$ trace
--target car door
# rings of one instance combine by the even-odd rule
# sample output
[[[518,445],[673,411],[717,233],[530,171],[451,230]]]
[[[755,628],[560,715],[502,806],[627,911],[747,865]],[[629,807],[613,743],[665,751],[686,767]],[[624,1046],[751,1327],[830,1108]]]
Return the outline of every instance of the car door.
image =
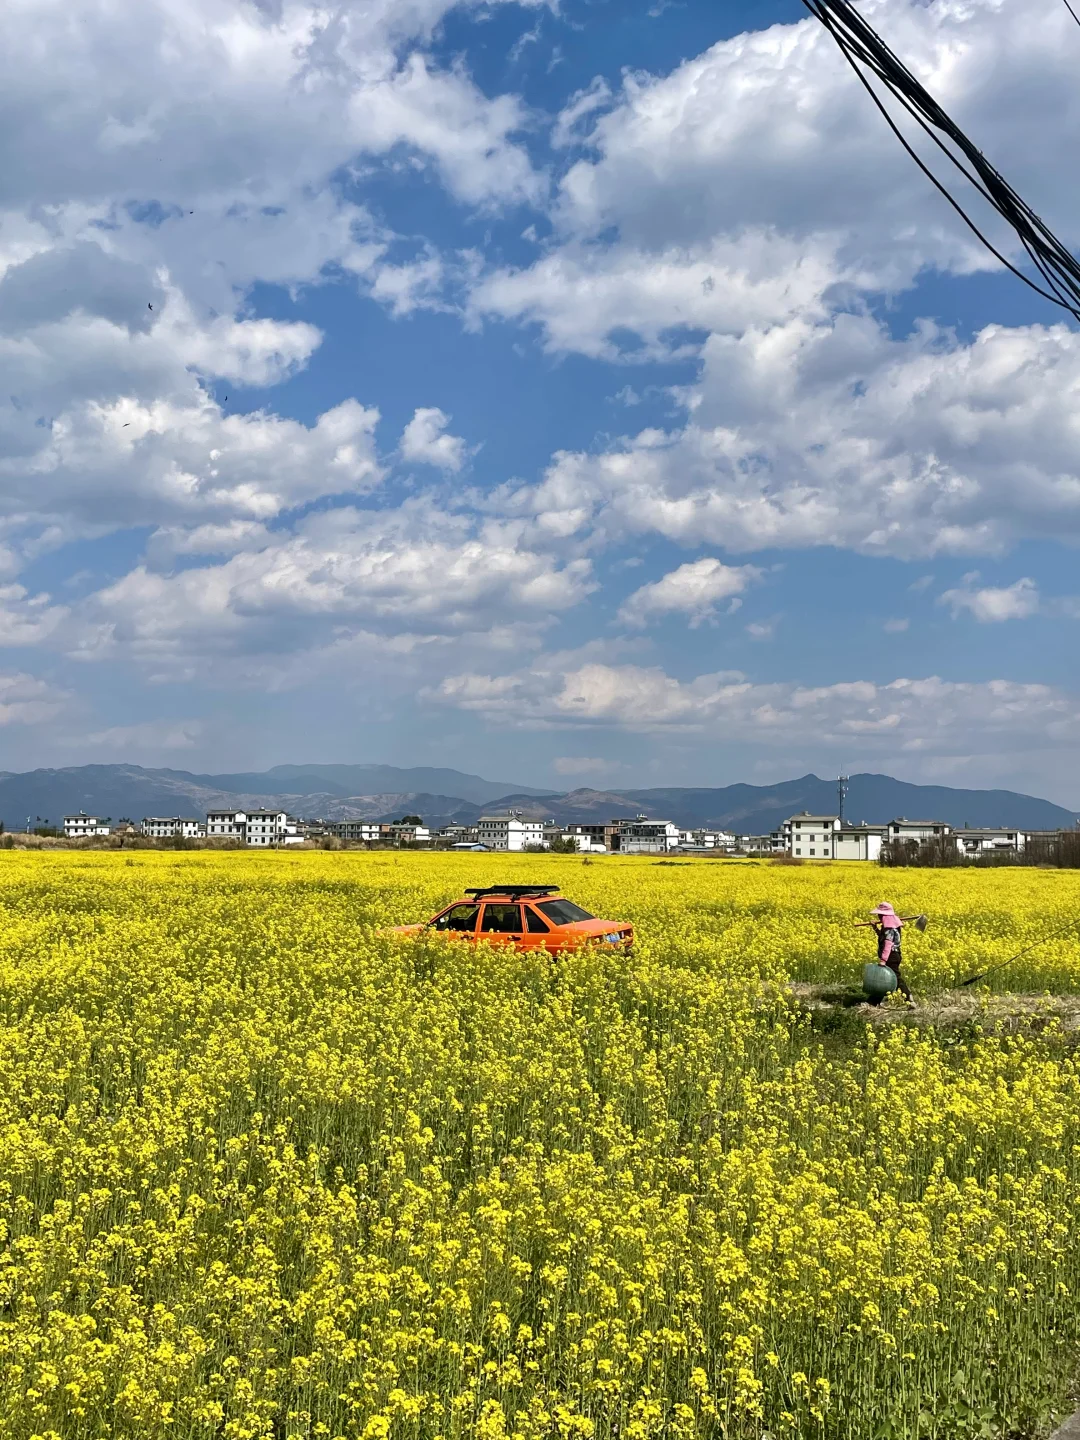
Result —
[[[523,933],[521,907],[519,903],[499,902],[485,902],[482,913],[479,930],[479,938],[496,944],[520,944]]]
[[[454,938],[469,940],[475,940],[480,907],[474,903],[459,903],[452,906],[429,922],[428,928],[438,933],[442,933]]]

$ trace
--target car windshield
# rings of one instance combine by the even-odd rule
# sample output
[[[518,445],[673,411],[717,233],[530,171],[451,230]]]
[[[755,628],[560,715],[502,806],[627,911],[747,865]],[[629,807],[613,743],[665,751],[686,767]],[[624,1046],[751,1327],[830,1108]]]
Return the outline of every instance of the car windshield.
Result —
[[[549,901],[540,902],[536,907],[557,926],[596,918],[579,906],[565,899],[558,899]]]

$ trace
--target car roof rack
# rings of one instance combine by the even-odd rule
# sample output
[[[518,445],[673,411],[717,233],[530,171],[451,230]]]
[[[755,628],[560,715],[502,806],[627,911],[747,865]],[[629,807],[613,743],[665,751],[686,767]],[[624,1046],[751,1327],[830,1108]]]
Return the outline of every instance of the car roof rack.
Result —
[[[478,900],[488,896],[507,896],[515,898],[530,897],[538,897],[559,893],[562,887],[554,885],[539,886],[505,885],[479,888],[465,889],[464,894]]]

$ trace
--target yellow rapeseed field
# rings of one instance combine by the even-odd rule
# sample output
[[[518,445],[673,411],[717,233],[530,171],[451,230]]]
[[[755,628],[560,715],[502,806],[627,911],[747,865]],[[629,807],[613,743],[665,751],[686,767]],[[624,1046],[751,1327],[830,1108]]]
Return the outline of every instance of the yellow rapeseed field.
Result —
[[[836,1437],[841,1440],[948,1440],[1042,1434],[1080,1356],[1080,1069],[1068,1036],[1052,1028],[1011,1036],[898,1028],[846,1037],[814,1030],[785,990],[785,979],[855,979],[872,942],[849,924],[879,898],[932,915],[930,929],[907,943],[913,985],[927,994],[1071,922],[1080,902],[1080,876],[1054,872],[883,872],[867,866],[800,867],[534,856],[0,852],[0,1440],[46,1437],[364,1437],[521,1437]],[[636,953],[583,952],[565,958],[388,938],[380,927],[425,916],[467,883],[556,881],[590,910],[637,925]],[[1080,992],[1080,923],[998,983]]]

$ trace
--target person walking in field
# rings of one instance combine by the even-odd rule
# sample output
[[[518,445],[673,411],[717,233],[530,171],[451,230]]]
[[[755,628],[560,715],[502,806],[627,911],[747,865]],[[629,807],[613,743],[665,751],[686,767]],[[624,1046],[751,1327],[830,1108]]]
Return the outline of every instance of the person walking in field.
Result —
[[[875,918],[869,922],[877,934],[878,963],[893,970],[897,978],[897,985],[910,1007],[915,1008],[916,1002],[901,970],[902,960],[902,943],[901,930],[904,922],[896,913],[891,903],[882,901],[870,912]],[[870,1003],[880,1003],[880,996]]]

